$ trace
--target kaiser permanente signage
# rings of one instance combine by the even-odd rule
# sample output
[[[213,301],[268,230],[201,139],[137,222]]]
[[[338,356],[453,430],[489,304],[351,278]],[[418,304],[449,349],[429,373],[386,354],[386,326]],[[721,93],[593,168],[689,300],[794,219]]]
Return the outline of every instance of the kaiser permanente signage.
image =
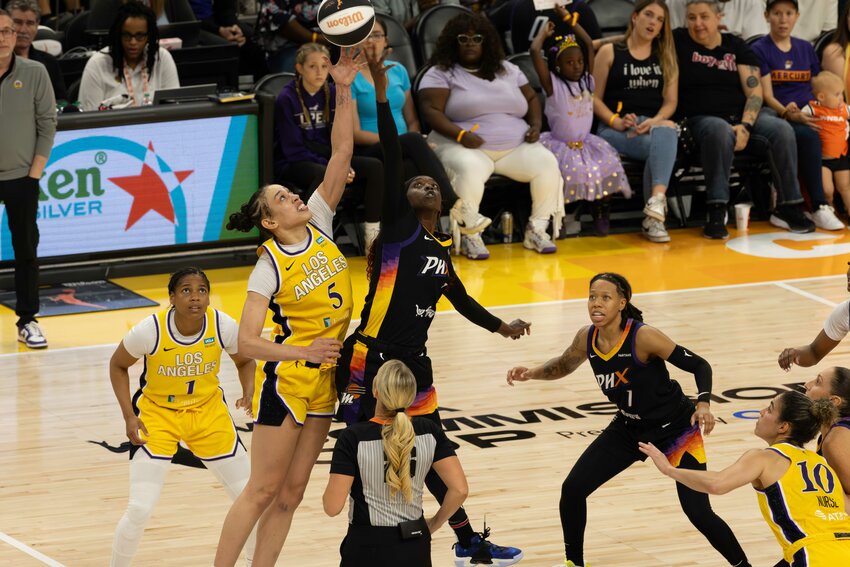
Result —
[[[253,114],[137,125],[128,125],[57,132],[54,147],[40,184],[38,222],[40,234],[39,258],[218,241],[246,237],[225,229],[228,214],[236,210],[256,189],[259,184],[257,118]],[[11,260],[14,256],[4,206],[0,226],[0,260]]]

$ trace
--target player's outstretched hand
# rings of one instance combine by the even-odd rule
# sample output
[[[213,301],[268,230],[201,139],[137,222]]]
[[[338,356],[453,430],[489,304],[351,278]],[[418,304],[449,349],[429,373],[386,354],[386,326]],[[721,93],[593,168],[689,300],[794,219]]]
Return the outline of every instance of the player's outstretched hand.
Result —
[[[527,381],[533,379],[533,371],[525,367],[519,366],[521,367],[515,367],[510,369],[507,374],[507,383],[512,386],[514,385],[514,382],[522,382]]]
[[[530,330],[531,324],[520,319],[516,319],[508,323],[502,322],[500,328],[496,331],[505,338],[510,338],[514,340],[518,339],[526,334],[530,335]]]
[[[799,365],[800,352],[795,348],[785,348],[778,357],[778,363],[781,368],[786,371],[790,371],[792,365],[797,364]]]
[[[343,49],[336,64],[330,67],[330,74],[337,85],[350,86],[358,73],[361,66],[365,65],[366,61],[363,51],[348,47]],[[326,63],[330,64],[330,60],[325,56]]]
[[[312,344],[306,347],[303,347],[305,352],[304,359],[310,362],[320,364],[325,363],[334,364],[340,356],[340,351],[342,347],[342,342],[336,339],[324,338],[318,338],[312,342]]]
[[[126,434],[128,438],[133,445],[142,445],[147,442],[140,436],[139,431],[143,432],[146,437],[148,432],[144,424],[140,418],[136,416],[131,416],[125,420],[126,426]]]
[[[665,455],[651,443],[638,442],[639,450],[650,458],[660,472],[666,475],[674,468],[670,463]]]

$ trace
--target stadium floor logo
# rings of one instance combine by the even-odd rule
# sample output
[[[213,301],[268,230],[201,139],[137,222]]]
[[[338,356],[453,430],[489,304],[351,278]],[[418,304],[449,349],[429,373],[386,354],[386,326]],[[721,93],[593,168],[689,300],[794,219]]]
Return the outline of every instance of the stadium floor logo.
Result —
[[[850,230],[839,233],[828,234],[819,232],[804,234],[797,234],[786,232],[774,232],[736,237],[727,241],[726,246],[733,251],[750,256],[778,259],[802,259],[819,258],[844,255],[850,254]]]

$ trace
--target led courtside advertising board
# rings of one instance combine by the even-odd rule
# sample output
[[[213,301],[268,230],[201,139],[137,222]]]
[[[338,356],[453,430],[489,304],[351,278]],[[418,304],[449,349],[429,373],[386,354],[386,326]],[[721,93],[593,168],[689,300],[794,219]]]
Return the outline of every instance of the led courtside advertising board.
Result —
[[[259,186],[257,119],[253,114],[57,132],[52,152],[40,184],[38,223],[40,234],[38,253],[41,258],[219,241],[247,237],[244,233],[226,231],[225,226],[229,213],[238,209]],[[0,231],[0,260],[11,260],[14,256],[4,207]]]

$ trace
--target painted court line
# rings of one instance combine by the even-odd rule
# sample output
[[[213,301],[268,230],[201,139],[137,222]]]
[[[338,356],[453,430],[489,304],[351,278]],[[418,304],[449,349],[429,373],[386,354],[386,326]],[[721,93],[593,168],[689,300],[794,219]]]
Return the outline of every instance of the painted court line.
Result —
[[[780,287],[833,307],[837,304],[789,285],[789,283],[804,282],[811,282],[841,277],[841,274],[830,275],[746,283],[710,286],[669,290],[663,290],[634,293],[635,297],[679,294],[755,287],[772,285]],[[0,359],[24,355],[36,356],[53,353],[110,347],[114,348],[118,341],[114,343],[57,348],[38,351],[30,351],[0,354]],[[587,302],[586,297],[577,298],[491,306],[486,307],[490,311],[496,311],[508,309],[557,305]],[[459,314],[455,310],[439,311],[440,315]],[[360,319],[352,319],[352,324],[358,324]],[[266,333],[271,330],[267,328],[262,331]]]
[[[778,282],[773,285],[787,290],[804,297],[831,307],[837,307],[836,303],[827,299],[795,287],[783,282]]]
[[[65,567],[64,565],[33,549],[12,537],[0,531],[0,540],[5,542],[43,563],[52,567]]]

